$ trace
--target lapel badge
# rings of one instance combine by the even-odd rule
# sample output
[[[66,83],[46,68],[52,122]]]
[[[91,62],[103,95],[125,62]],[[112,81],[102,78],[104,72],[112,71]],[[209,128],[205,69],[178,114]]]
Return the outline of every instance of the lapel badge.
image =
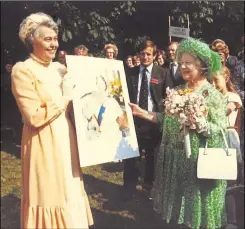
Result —
[[[160,83],[159,82],[159,80],[153,77],[152,76],[151,83],[156,84]]]

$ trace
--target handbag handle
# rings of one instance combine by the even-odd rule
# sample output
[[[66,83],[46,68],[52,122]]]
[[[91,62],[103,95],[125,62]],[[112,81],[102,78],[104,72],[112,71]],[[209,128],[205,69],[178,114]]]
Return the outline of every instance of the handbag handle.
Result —
[[[220,128],[223,138],[225,145],[225,150],[227,154],[228,157],[229,155],[230,157],[231,153],[229,153],[229,147],[223,130],[220,126]],[[208,143],[208,140],[206,140],[204,152],[204,155],[207,155],[206,151]]]

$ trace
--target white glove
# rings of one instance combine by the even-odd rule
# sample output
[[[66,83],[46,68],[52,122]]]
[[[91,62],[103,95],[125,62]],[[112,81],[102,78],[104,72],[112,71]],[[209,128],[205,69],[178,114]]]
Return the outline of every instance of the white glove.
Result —
[[[197,131],[198,133],[202,133],[204,136],[208,136],[210,133],[210,131],[208,123],[205,118],[206,117],[201,117],[203,118],[200,118],[196,124],[197,126]]]
[[[72,79],[71,75],[70,75],[67,73],[64,77],[62,83],[62,88],[63,96],[69,99],[70,100],[74,99],[73,98],[74,91],[75,85],[74,81]]]

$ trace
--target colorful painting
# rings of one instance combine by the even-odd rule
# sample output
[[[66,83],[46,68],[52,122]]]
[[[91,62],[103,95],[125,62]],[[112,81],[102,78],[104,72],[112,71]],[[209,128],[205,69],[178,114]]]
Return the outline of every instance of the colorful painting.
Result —
[[[81,168],[82,167],[109,162],[120,161],[124,159],[139,156],[139,152],[131,110],[128,105],[129,99],[123,62],[121,61],[90,57],[68,55],[66,58],[68,72],[72,77],[76,84],[74,91],[74,96],[73,103],[76,129]]]

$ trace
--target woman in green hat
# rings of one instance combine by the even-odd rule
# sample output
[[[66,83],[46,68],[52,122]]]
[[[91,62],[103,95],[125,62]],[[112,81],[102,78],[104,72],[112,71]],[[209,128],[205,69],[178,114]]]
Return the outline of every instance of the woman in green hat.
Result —
[[[226,125],[225,106],[222,94],[215,89],[209,81],[214,73],[222,68],[221,61],[219,55],[211,50],[206,44],[198,40],[190,39],[181,42],[177,50],[176,56],[181,68],[182,76],[187,83],[174,89],[189,89],[200,95],[205,95],[205,102],[208,108],[208,115],[205,120],[205,124],[198,130],[190,130],[190,138],[191,154],[188,158],[184,151],[183,138],[181,138],[179,121],[175,117],[160,113],[156,113],[143,110],[135,104],[130,104],[133,114],[153,122],[159,123],[162,128],[163,132],[162,140],[156,163],[156,172],[153,193],[154,209],[161,214],[164,220],[174,228],[179,226],[183,226],[196,229],[201,228],[206,228],[211,229],[220,228],[226,225],[225,204],[226,180],[210,180],[197,178],[197,160],[199,151],[199,147],[203,147],[208,137],[208,147],[219,148],[224,146],[224,143],[220,128],[226,130]]]

